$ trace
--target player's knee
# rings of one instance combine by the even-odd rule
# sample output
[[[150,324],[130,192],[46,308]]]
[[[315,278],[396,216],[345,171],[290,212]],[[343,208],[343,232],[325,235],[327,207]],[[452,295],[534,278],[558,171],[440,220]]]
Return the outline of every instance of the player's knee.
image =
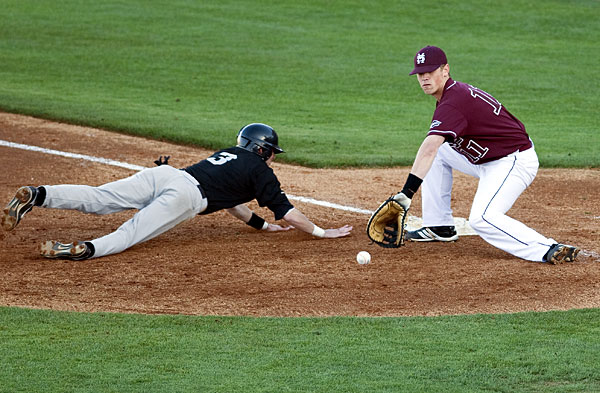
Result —
[[[489,222],[486,218],[483,213],[480,212],[474,213],[472,211],[469,217],[469,224],[473,230],[479,233],[481,231],[488,227],[489,227]]]
[[[469,217],[469,223],[472,229],[478,233],[487,231],[488,228],[493,227],[493,222],[496,220],[493,218],[497,215],[492,212],[486,212],[482,213],[480,212],[474,213],[472,212]]]
[[[483,220],[482,216],[472,217],[471,215],[469,218],[469,224],[471,227],[475,232],[479,232],[485,226],[485,222]]]

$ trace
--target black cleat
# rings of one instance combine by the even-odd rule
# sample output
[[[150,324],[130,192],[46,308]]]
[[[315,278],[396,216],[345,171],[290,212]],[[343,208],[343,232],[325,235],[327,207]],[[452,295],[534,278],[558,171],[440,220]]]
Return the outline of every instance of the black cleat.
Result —
[[[47,258],[54,259],[59,259],[82,260],[90,258],[92,256],[92,252],[85,242],[77,242],[65,244],[55,241],[47,241],[41,244],[40,249],[41,255]]]
[[[37,187],[25,186],[18,189],[13,199],[9,203],[3,211],[1,222],[2,227],[7,231],[13,230],[18,224],[24,215],[31,210],[35,203],[38,192]]]
[[[549,250],[545,256],[544,261],[551,264],[561,264],[564,262],[573,262],[580,250],[578,247],[562,244],[554,244]]]
[[[406,231],[405,239],[418,242],[431,242],[435,241],[444,242],[453,242],[458,240],[458,236],[454,226],[437,226],[433,227],[423,227],[417,230],[413,231]]]

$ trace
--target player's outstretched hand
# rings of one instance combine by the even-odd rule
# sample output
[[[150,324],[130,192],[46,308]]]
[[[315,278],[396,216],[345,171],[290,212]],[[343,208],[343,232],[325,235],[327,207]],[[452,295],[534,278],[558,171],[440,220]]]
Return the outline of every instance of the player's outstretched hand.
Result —
[[[266,229],[267,232],[286,231],[292,229],[294,229],[294,227],[290,225],[288,226],[282,226],[277,224],[273,224],[269,223],[267,228]]]
[[[325,238],[337,238],[346,236],[350,235],[351,231],[352,231],[353,227],[348,225],[344,225],[344,226],[339,228],[333,229],[326,229],[325,232]]]

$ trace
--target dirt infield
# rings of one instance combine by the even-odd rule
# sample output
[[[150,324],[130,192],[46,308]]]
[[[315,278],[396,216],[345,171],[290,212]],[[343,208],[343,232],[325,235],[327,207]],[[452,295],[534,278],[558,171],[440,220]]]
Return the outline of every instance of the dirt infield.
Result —
[[[77,212],[36,208],[30,212],[13,232],[0,231],[0,305],[66,310],[213,315],[288,316],[396,316],[515,312],[600,307],[600,169],[541,170],[534,182],[511,209],[509,214],[539,231],[562,242],[575,244],[584,249],[575,263],[556,266],[523,261],[492,247],[476,236],[465,236],[453,244],[409,244],[401,249],[383,249],[370,244],[364,232],[369,215],[292,201],[298,208],[323,228],[351,224],[355,228],[351,237],[337,240],[317,239],[298,231],[267,233],[254,230],[223,212],[197,217],[156,238],[117,255],[80,262],[47,260],[38,255],[38,243],[47,240],[73,241],[93,239],[114,230],[134,212],[103,216],[89,215]],[[15,115],[0,113],[0,140],[116,160],[148,167],[160,155],[171,155],[172,166],[183,167],[209,156],[209,151]],[[373,211],[385,196],[397,190],[408,173],[408,168],[341,170],[317,170],[275,163],[274,168],[286,193]],[[0,145],[0,162],[3,172],[0,183],[0,204],[6,204],[19,186],[67,183],[97,185],[131,175],[133,170]],[[455,216],[467,217],[476,183],[472,178],[457,173],[453,198]],[[354,255],[364,249],[374,256],[371,265],[357,265]],[[410,214],[420,216],[420,193],[416,195]],[[271,212],[250,204],[260,215],[272,220]]]

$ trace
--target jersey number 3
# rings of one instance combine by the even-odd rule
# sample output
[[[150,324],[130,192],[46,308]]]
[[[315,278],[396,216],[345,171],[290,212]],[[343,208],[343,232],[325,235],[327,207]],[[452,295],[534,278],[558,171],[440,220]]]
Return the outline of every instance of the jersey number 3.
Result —
[[[237,159],[237,155],[226,152],[221,152],[216,156],[212,156],[206,159],[208,161],[214,165],[222,165],[232,160],[233,160]]]

